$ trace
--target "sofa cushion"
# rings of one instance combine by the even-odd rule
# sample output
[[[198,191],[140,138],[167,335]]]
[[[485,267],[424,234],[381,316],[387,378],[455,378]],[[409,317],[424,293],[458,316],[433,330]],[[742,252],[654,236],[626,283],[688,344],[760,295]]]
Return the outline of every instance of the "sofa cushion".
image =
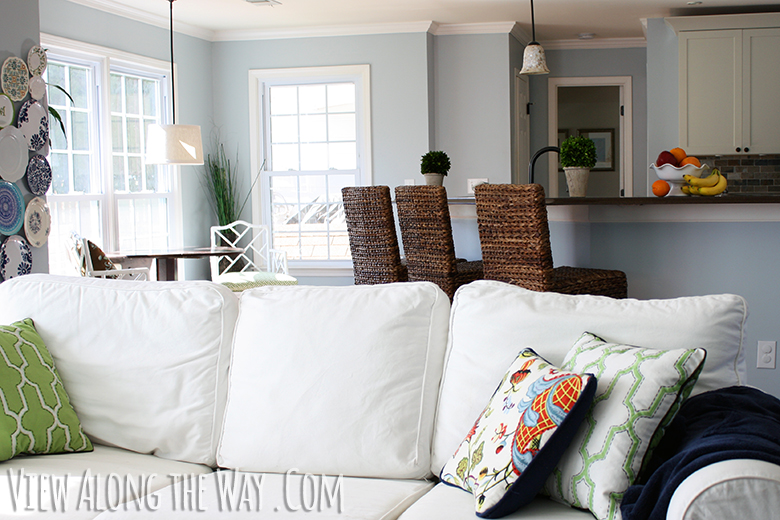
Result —
[[[590,375],[561,371],[547,362],[530,349],[524,349],[516,358],[498,386],[490,401],[441,473],[441,481],[471,492],[475,499],[476,516],[487,518],[499,518],[513,512],[532,501],[574,437],[591,404],[596,388],[596,379]]]
[[[619,505],[624,493],[636,480],[649,449],[653,444],[654,435],[669,423],[679,409],[681,403],[691,392],[705,359],[705,351],[701,349],[656,350],[619,344],[610,344],[587,332],[579,339],[566,357],[562,368],[578,372],[592,372],[598,379],[598,388],[591,408],[568,449],[544,485],[545,490],[552,498],[579,508],[587,508],[601,520],[620,518]]]
[[[9,322],[30,316],[49,350],[85,432],[95,442],[182,461],[214,465],[217,441],[224,409],[229,354],[238,301],[234,294],[221,285],[208,282],[143,282],[32,274],[0,284],[0,322]]]
[[[84,451],[92,451],[92,444],[83,432],[80,422],[70,403],[50,354],[29,318],[9,325],[0,326],[0,423],[0,462],[21,454],[43,454]]]
[[[435,485],[430,481],[363,478],[306,474],[293,470],[281,474],[244,472],[225,470],[186,479],[159,492],[159,502],[154,510],[146,510],[146,517],[153,519],[203,519],[214,520],[244,518],[255,520],[318,519],[393,520]],[[109,520],[135,519],[142,515],[137,512],[138,507],[134,502],[125,509],[105,513],[97,518]],[[181,489],[194,489],[199,497],[188,502]]]
[[[495,385],[520,348],[529,347],[554,364],[560,366],[566,354],[584,331],[590,331],[609,341],[665,350],[699,348],[707,350],[707,360],[693,393],[745,383],[746,371],[743,344],[747,305],[742,297],[727,294],[658,300],[613,299],[607,297],[536,292],[496,281],[477,281],[460,288],[454,299],[450,327],[450,337],[435,428],[432,470],[437,474],[455,450],[495,389]]]
[[[176,476],[206,474],[214,471],[208,466],[170,460],[117,448],[95,444],[94,451],[69,454],[19,457],[3,463],[0,475],[0,518],[26,518],[30,515],[39,518],[61,518],[71,520],[85,520],[95,518],[104,510],[117,508],[121,510],[125,502],[141,497],[140,504],[147,509],[155,506],[165,492],[159,491],[168,487]],[[138,515],[139,511],[134,506],[128,506],[128,511]]]
[[[378,285],[331,287],[304,286],[264,287],[242,292],[231,365],[229,393],[223,434],[217,458],[221,467],[261,472],[284,472],[294,467],[308,473],[387,478],[420,478],[430,475],[430,440],[448,328],[449,298],[433,283],[421,282]]]

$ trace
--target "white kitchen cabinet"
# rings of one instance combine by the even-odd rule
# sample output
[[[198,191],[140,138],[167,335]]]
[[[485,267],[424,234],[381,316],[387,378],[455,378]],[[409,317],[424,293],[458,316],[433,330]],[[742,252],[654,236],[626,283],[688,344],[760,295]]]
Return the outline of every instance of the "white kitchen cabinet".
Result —
[[[777,129],[780,113],[780,28],[685,31],[678,32],[679,50],[679,96],[680,146],[692,155],[780,153],[780,133]]]

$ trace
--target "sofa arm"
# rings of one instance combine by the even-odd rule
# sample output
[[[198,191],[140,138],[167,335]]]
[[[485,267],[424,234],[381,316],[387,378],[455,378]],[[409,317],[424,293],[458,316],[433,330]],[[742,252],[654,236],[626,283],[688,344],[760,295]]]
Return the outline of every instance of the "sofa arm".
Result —
[[[733,459],[715,463],[700,469],[686,478],[674,492],[667,511],[667,520],[715,520],[775,518],[780,510],[780,466],[765,461],[745,459]]]

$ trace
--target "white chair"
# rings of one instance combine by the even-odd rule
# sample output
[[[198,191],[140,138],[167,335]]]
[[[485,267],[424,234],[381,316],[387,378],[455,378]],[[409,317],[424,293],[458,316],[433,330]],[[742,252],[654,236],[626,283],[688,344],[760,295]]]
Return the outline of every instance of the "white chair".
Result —
[[[131,268],[117,268],[95,269],[91,252],[93,249],[97,253],[103,263],[103,267],[113,266],[114,264],[104,256],[103,251],[93,243],[77,234],[76,232],[71,232],[70,241],[68,248],[68,254],[79,273],[84,277],[105,278],[126,280],[145,281],[150,280],[150,271],[147,267]]]
[[[286,252],[271,248],[271,232],[269,226],[252,224],[239,220],[227,225],[211,227],[211,247],[225,246],[243,249],[243,253],[210,257],[211,276],[213,281],[221,283],[233,291],[238,292],[251,288],[267,285],[297,285],[297,279],[289,275]]]

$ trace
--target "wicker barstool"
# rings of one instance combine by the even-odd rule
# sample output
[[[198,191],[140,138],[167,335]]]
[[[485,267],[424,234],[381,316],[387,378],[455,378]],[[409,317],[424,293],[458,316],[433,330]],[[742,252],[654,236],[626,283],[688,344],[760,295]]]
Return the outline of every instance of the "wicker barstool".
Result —
[[[377,284],[407,281],[407,268],[401,261],[389,186],[366,186],[364,187],[346,187],[342,189],[342,195],[354,272],[355,284]]]
[[[455,256],[453,237],[446,191],[443,186],[421,185],[423,186],[397,186],[395,190],[399,222],[410,281],[429,281],[437,283],[452,300],[456,289],[460,286],[483,277],[482,261],[458,261]]]
[[[507,282],[537,291],[548,291],[569,294],[589,294],[623,298],[627,297],[627,278],[623,271],[568,267],[553,268],[553,264],[544,189],[538,184],[515,185],[509,184],[482,184],[475,188],[476,207],[485,278]]]

